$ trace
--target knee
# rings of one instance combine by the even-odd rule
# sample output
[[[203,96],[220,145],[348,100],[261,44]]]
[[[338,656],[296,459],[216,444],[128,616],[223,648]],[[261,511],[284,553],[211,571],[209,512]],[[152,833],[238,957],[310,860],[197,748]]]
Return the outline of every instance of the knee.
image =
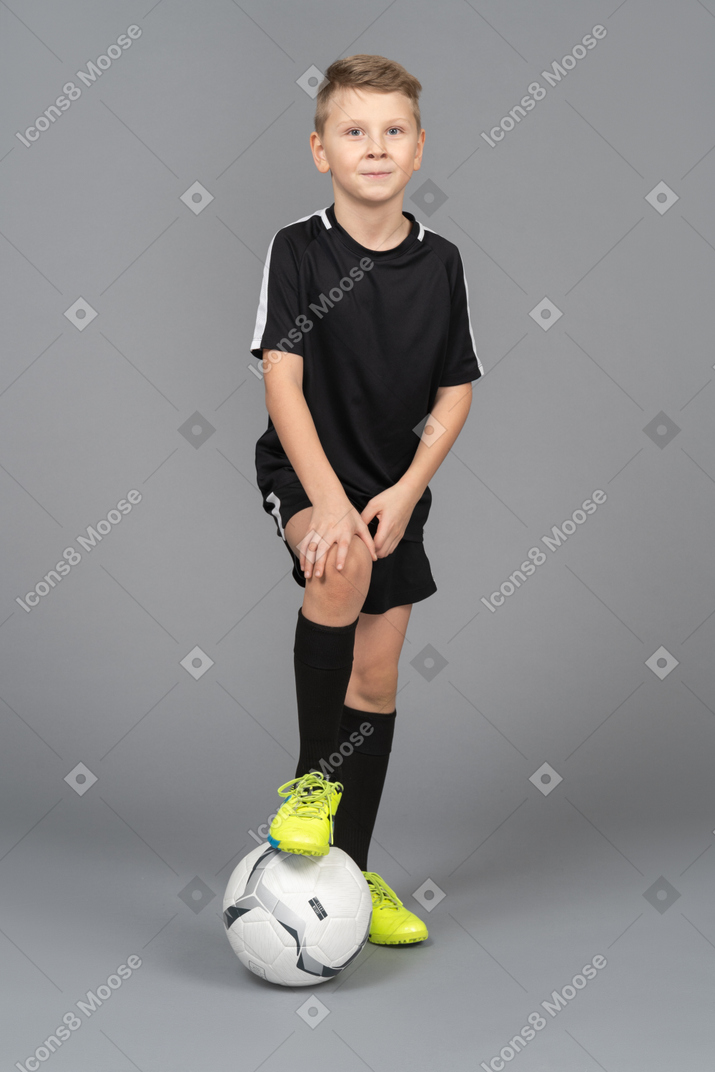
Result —
[[[338,544],[332,544],[325,556],[325,564],[322,576],[318,577],[314,573],[305,583],[314,590],[317,586],[326,599],[338,605],[354,601],[358,593],[364,601],[370,583],[372,568],[372,559],[366,544],[357,535],[353,535],[342,569],[338,570],[337,565]]]

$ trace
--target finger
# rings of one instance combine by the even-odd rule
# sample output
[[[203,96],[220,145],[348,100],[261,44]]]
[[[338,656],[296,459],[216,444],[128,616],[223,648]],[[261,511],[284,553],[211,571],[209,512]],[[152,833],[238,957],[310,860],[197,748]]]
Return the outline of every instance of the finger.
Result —
[[[327,541],[321,538],[316,553],[316,565],[315,574],[318,578],[323,575],[325,564],[325,557],[331,545],[327,543]]]
[[[301,565],[301,570],[304,574],[309,564],[307,553],[307,547],[313,535],[312,530],[309,530],[297,546],[300,555]]]
[[[378,550],[375,542],[368,528],[367,530],[367,534],[369,541],[368,547],[369,546],[373,555],[373,559],[377,561],[378,555]]]
[[[307,550],[308,566],[308,576],[310,577],[314,571],[317,557],[316,553],[318,549],[320,540],[316,533],[309,542]]]
[[[310,577],[312,572],[312,567],[315,557],[315,548],[317,548],[318,537],[314,529],[310,529],[298,546],[301,552],[301,556],[303,560],[303,570],[306,577]]]
[[[363,530],[359,530],[357,534],[365,543],[371,554],[373,561],[377,561],[377,555],[374,542],[370,533],[366,525]]]
[[[316,577],[322,577],[325,571],[325,564],[326,566],[328,552],[332,546],[327,539],[321,539],[321,546],[318,547],[317,552],[317,562]]]
[[[339,542],[336,563],[338,570],[342,570],[345,562],[352,537],[348,538],[344,538]]]

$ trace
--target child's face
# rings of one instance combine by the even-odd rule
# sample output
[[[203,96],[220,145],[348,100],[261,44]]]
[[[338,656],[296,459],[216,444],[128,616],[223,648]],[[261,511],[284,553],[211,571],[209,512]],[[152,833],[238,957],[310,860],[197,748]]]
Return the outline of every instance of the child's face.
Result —
[[[352,197],[367,202],[384,202],[400,193],[415,170],[420,168],[425,130],[418,132],[409,99],[403,93],[350,88],[340,90],[332,100],[322,142],[315,130],[311,135],[311,147],[316,165],[323,174],[331,169],[333,181]],[[384,172],[379,176],[371,176],[369,172]]]

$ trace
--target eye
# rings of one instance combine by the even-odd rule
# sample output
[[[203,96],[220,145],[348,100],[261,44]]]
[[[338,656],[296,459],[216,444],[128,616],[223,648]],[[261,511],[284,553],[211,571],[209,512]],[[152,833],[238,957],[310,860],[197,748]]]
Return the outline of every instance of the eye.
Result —
[[[361,129],[359,128],[353,128],[347,131],[348,134],[352,134],[355,130],[359,131]]]
[[[391,127],[390,130],[395,130],[401,132],[402,132],[402,128],[396,127]]]

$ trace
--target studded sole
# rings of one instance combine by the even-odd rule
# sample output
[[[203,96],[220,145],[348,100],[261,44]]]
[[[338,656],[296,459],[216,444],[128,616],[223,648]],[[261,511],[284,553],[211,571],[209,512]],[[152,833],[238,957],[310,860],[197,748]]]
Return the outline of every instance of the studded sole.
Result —
[[[322,851],[299,848],[286,847],[280,844],[278,847],[281,851],[296,855],[317,856],[322,856],[327,855],[328,850]]]
[[[270,844],[281,851],[298,855],[319,856],[328,855],[329,847],[322,849],[310,849],[303,847],[292,847],[277,840],[269,835],[267,839]]]
[[[382,941],[372,938],[367,939],[373,944],[384,945],[413,944],[426,940],[425,938],[403,939],[396,941]]]

